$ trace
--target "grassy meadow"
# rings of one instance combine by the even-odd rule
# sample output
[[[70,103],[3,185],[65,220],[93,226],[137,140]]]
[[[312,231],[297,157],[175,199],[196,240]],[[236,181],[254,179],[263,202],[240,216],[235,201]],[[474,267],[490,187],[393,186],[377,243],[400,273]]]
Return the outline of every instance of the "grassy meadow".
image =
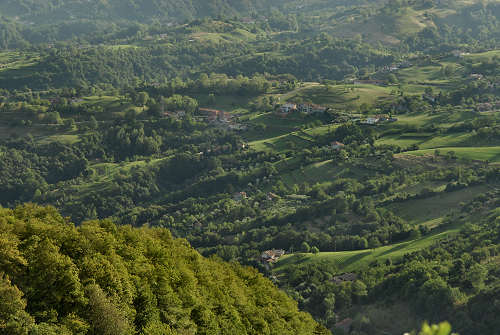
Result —
[[[460,228],[456,226],[452,226],[437,231],[430,235],[412,240],[372,249],[351,251],[331,252],[321,252],[317,254],[307,253],[302,253],[286,255],[279,260],[274,269],[278,273],[293,265],[304,264],[319,262],[329,262],[333,263],[339,268],[339,272],[355,271],[367,266],[374,261],[384,261],[388,259],[396,260],[408,253],[421,250],[434,244],[458,232]]]

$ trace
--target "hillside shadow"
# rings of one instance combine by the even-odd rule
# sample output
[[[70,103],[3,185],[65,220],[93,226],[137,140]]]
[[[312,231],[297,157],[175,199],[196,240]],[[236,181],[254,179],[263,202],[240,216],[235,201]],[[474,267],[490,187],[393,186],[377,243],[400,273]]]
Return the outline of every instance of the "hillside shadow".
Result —
[[[404,249],[408,246],[409,243],[405,243],[398,245],[393,247],[393,248],[387,250],[380,254],[379,256],[384,256],[397,251]]]
[[[372,254],[372,252],[371,251],[367,251],[365,252],[359,253],[350,257],[345,260],[341,262],[342,266],[346,267],[359,261],[365,257]]]

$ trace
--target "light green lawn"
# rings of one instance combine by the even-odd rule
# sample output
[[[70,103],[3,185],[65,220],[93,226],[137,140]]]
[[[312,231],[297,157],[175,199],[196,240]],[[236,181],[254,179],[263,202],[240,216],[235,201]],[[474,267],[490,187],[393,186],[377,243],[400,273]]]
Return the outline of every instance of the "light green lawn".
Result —
[[[297,135],[297,132],[293,132],[288,134],[287,134],[255,141],[249,142],[250,147],[256,150],[261,151],[266,151],[271,150],[276,151],[280,151],[288,149],[300,149],[308,147],[312,145],[312,142],[304,137]]]
[[[78,135],[64,134],[60,135],[53,135],[46,137],[39,141],[40,144],[46,143],[57,142],[69,145],[77,143],[80,139]]]

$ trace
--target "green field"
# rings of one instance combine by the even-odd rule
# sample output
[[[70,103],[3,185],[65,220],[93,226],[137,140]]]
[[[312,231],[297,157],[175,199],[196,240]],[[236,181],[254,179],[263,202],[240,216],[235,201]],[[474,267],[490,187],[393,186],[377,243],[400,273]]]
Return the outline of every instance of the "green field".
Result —
[[[496,163],[500,163],[500,146],[494,146],[490,147],[440,147],[439,149],[442,155],[451,151],[455,152],[456,156],[459,158],[470,160],[487,161]],[[431,156],[435,154],[435,149],[423,149],[403,153],[404,155],[427,156]]]
[[[467,202],[479,195],[485,193],[491,189],[491,187],[486,185],[478,185],[451,192],[443,192],[431,197],[420,199],[409,200],[402,202],[393,204],[388,206],[389,209],[409,222],[413,224],[434,224],[431,221],[440,219],[449,213],[460,208],[460,202]]]
[[[77,143],[80,140],[79,135],[73,134],[62,134],[60,135],[54,135],[48,136],[40,140],[39,143],[44,144],[46,143],[57,142],[64,144],[68,144],[69,145]]]
[[[90,165],[91,177],[84,183],[70,187],[67,191],[76,195],[76,197],[84,197],[94,192],[103,192],[107,191],[111,188],[116,176],[121,175],[125,176],[129,175],[133,169],[143,169],[152,166],[161,162],[164,158],[160,159],[152,159],[148,161],[144,160],[139,160],[131,162],[111,163],[98,163]],[[55,194],[59,192],[59,189],[56,189],[52,192]]]
[[[420,149],[428,149],[443,148],[443,150],[452,146],[460,147],[462,145],[467,144],[471,137],[471,133],[457,133],[434,136],[428,133],[406,133],[402,135],[392,136],[386,136],[375,142],[380,145],[397,145],[403,148],[414,144],[418,145]]]
[[[295,132],[271,138],[267,138],[262,140],[253,141],[248,144],[255,150],[262,151],[270,150],[275,151],[281,151],[289,149],[299,149],[306,148],[312,145],[311,141],[297,135],[298,132]]]
[[[371,175],[370,171],[350,166],[349,164],[344,164],[338,165],[334,164],[332,160],[327,160],[325,161],[311,164],[301,169],[297,169],[281,176],[283,181],[287,185],[300,184],[306,182],[313,184],[317,183],[324,184],[329,184],[339,178],[356,177]]]
[[[474,60],[475,61],[483,61],[492,58],[496,56],[500,56],[500,50],[492,50],[490,51],[485,52],[481,53],[478,53],[465,55],[465,58]]]
[[[352,251],[332,252],[321,252],[318,254],[296,254],[286,255],[281,258],[276,265],[275,269],[278,273],[284,270],[291,265],[313,263],[326,261],[333,263],[338,266],[339,272],[352,271],[358,270],[366,266],[375,261],[384,261],[388,259],[396,260],[406,254],[426,248],[451,235],[455,234],[459,231],[459,227],[454,226],[427,236],[411,241],[404,242],[372,249]]]
[[[17,70],[26,67],[34,65],[40,60],[39,55],[35,53],[18,52],[14,52],[8,51],[10,52],[0,52],[0,72],[8,70]]]
[[[304,86],[291,92],[281,95],[281,102],[289,101],[294,102],[309,102],[337,109],[349,109],[354,110],[363,104],[373,104],[380,100],[391,99],[391,94],[392,88],[368,84],[346,85],[321,85],[317,83],[305,83]]]

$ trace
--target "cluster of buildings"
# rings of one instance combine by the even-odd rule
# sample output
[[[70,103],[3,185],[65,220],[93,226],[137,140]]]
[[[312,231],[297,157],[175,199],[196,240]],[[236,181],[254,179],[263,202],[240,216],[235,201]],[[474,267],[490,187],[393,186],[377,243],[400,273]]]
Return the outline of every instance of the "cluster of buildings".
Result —
[[[207,121],[212,122],[220,121],[221,122],[226,122],[226,123],[230,122],[232,118],[231,114],[220,110],[204,108],[200,108],[199,111],[202,116],[206,117]]]
[[[489,112],[496,111],[500,110],[500,101],[496,101],[494,102],[490,102],[480,103],[476,104],[475,109],[478,112]]]
[[[352,282],[356,281],[358,277],[357,274],[353,273],[346,273],[333,277],[332,281],[337,284],[339,284],[345,282]]]
[[[397,118],[389,117],[386,115],[377,115],[375,116],[366,118],[366,119],[359,121],[363,124],[374,125],[378,123],[385,122],[395,122],[398,120]]]
[[[206,118],[207,121],[211,123],[216,123],[223,126],[227,127],[227,129],[238,131],[246,130],[248,126],[241,124],[237,123],[233,120],[233,116],[230,113],[219,110],[213,109],[203,108],[199,108],[199,112],[202,117]]]
[[[460,51],[462,50],[453,50],[451,53],[452,56],[459,58],[463,58],[465,56],[470,54],[471,53]]]
[[[292,112],[300,112],[310,114],[317,113],[321,113],[325,112],[328,108],[326,107],[314,104],[302,103],[304,104],[288,103],[288,102],[280,106],[279,111],[282,114],[288,114]]]
[[[402,62],[395,64],[387,65],[383,67],[382,67],[381,71],[384,72],[392,72],[397,71],[401,69],[408,68],[412,66],[412,63],[411,63],[407,61],[402,61]]]
[[[268,264],[270,263],[274,263],[281,257],[285,254],[285,250],[281,249],[271,249],[273,250],[268,250],[263,252],[261,255],[261,261]]]
[[[485,77],[481,74],[473,73],[471,74],[470,74],[469,78],[473,80],[481,80]]]
[[[186,114],[186,111],[182,110],[179,110],[175,111],[167,111],[163,112],[163,115],[166,117],[168,117],[176,119],[181,119],[185,118]]]
[[[331,141],[330,148],[336,150],[340,150],[344,148],[345,146],[346,145],[342,143],[337,141],[333,141],[332,143]]]

